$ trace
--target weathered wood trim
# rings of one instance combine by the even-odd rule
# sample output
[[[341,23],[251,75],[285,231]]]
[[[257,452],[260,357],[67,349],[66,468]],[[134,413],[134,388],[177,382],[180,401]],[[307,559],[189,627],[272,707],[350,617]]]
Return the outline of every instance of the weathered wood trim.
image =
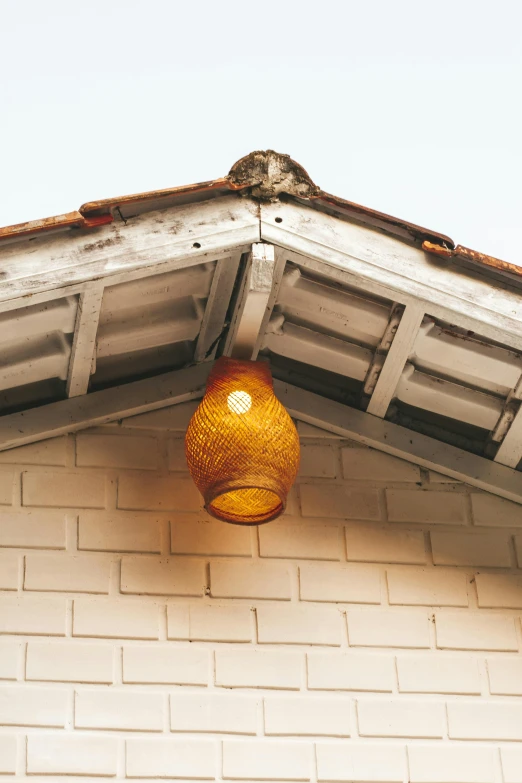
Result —
[[[522,407],[520,407],[515,416],[496,454],[495,459],[499,464],[515,468],[522,459]]]
[[[275,261],[273,273],[272,285],[259,330],[258,336],[255,342],[251,358],[256,361],[274,308],[282,281],[286,263],[286,255],[284,250],[274,246],[274,257]]]
[[[522,473],[510,468],[371,415],[280,381],[275,381],[274,386],[276,395],[294,417],[310,424],[445,475],[522,505]]]
[[[239,359],[252,359],[254,350],[259,338],[261,328],[274,283],[275,257],[274,246],[263,243],[254,243],[244,269],[241,285],[232,318],[224,349],[224,353]]]
[[[212,363],[207,362],[190,368],[174,371],[158,376],[68,399],[29,410],[0,417],[0,451],[39,441],[62,434],[100,425],[126,417],[147,412],[200,397],[203,395],[207,377]]]
[[[237,253],[235,256],[223,258],[217,262],[208,299],[206,305],[202,323],[195,350],[194,357],[195,362],[203,361],[206,357],[208,352],[219,337],[223,330],[225,324],[225,320],[237,274],[241,256]],[[213,347],[212,353],[213,355],[217,346]]]
[[[475,272],[457,271],[448,260],[438,258],[391,236],[317,211],[303,205],[278,201],[261,205],[261,236],[263,241],[270,242],[308,259],[325,264],[320,271],[353,286],[404,305],[415,304],[424,307],[427,314],[522,351],[522,297],[520,292],[496,280],[489,280]]]
[[[259,238],[258,206],[253,201],[232,195],[222,198],[173,209],[165,209],[128,219],[126,223],[119,221],[87,233],[70,231],[65,234],[40,237],[0,247],[0,303],[23,297],[23,306],[37,302],[30,296],[55,291],[54,297],[72,293],[69,286],[78,286],[89,281],[104,279],[107,286],[129,279],[131,274],[138,271],[143,275],[173,270],[243,251]]]
[[[405,365],[412,351],[424,314],[424,308],[410,304],[406,306],[392,343],[385,360],[375,387],[367,408],[367,412],[375,416],[384,417],[392,400]]]
[[[103,288],[87,289],[79,298],[77,315],[66,388],[68,397],[75,397],[87,393],[91,373],[96,350],[96,337],[103,296]]]

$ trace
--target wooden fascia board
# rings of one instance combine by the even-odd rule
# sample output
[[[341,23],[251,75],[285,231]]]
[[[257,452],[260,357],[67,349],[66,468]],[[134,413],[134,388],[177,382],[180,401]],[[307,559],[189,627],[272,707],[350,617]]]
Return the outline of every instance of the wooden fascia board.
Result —
[[[292,416],[304,422],[391,455],[408,461],[466,483],[481,490],[494,494],[522,505],[522,473],[510,468],[371,415],[283,382],[275,381],[273,386],[277,396]]]
[[[0,417],[0,452],[9,449],[91,427],[98,426],[127,417],[151,411],[201,397],[212,363],[206,362],[186,369],[177,370],[157,376],[98,391]]]
[[[344,283],[404,305],[415,304],[423,308],[428,315],[473,331],[478,335],[503,343],[518,350],[522,350],[522,296],[520,292],[495,280],[489,280],[483,276],[457,269],[446,259],[439,259],[408,243],[375,230],[322,213],[304,205],[281,201],[261,204],[261,239],[308,260],[308,264],[319,263],[321,272]]]
[[[118,221],[87,233],[44,236],[0,248],[0,311],[28,305],[47,299],[83,290],[91,283],[110,285],[144,276],[165,272],[249,250],[252,243],[259,241],[259,227],[258,206],[256,202],[232,195],[220,199],[139,215],[124,222]]]

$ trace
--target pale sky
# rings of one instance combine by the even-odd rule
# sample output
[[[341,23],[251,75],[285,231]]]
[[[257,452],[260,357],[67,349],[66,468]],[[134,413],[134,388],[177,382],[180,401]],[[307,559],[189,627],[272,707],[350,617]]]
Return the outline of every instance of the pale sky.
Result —
[[[321,188],[337,195],[450,235],[457,242],[522,265],[522,2],[471,0],[356,0],[285,0],[257,2],[194,0],[0,0],[0,161],[0,226],[75,210],[87,200],[192,183],[225,175],[233,162],[252,150],[271,148],[287,153],[303,165]]]

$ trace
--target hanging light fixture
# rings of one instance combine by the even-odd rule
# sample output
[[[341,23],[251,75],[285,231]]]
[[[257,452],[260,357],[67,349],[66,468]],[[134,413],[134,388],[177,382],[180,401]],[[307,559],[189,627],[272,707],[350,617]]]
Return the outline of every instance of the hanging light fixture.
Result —
[[[222,357],[216,361],[208,379],[205,396],[190,421],[185,438],[185,449],[189,470],[196,485],[203,496],[207,512],[218,519],[238,524],[255,525],[270,521],[280,515],[285,509],[287,495],[296,477],[299,465],[299,438],[294,424],[284,407],[274,395],[272,379],[268,363]]]

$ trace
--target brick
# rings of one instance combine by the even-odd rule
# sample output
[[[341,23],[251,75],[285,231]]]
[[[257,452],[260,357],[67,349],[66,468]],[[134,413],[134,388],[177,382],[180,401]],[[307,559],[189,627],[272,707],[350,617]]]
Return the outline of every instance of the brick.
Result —
[[[374,700],[368,701],[358,700],[357,705],[358,724],[360,736],[375,737],[396,737],[441,738],[444,732],[445,724],[444,704],[424,701],[390,700]]]
[[[141,516],[121,514],[117,512],[105,514],[97,512],[81,512],[79,516],[79,537],[78,546],[80,550],[118,552],[159,553],[161,549],[161,537],[160,524],[159,519]]]
[[[337,454],[331,446],[310,445],[306,444],[301,446],[301,457],[299,475],[308,477],[327,478],[334,478],[337,473]]]
[[[64,549],[66,544],[65,519],[64,515],[57,512],[34,510],[36,511],[8,512],[0,512],[0,547],[42,548],[51,549]]]
[[[179,685],[206,685],[209,677],[209,651],[204,649],[197,649],[192,646],[188,649],[175,647],[163,647],[125,646],[123,650],[123,683],[155,683]]]
[[[373,449],[353,448],[343,448],[342,455],[343,475],[345,479],[391,482],[420,482],[420,470],[418,466],[408,462]]]
[[[504,783],[522,783],[522,747],[504,747],[500,749]]]
[[[512,617],[495,614],[467,613],[454,613],[436,612],[436,629],[437,647],[444,649],[518,651],[518,645],[514,621]]]
[[[0,590],[16,590],[18,586],[18,579],[20,564],[20,559],[15,553],[0,553]]]
[[[16,770],[16,766],[17,744],[15,736],[7,735],[0,735],[0,774],[14,774]]]
[[[411,783],[492,783],[496,780],[495,773],[495,749],[483,747],[444,746],[438,743],[430,745],[410,745],[408,751]]]
[[[416,531],[399,531],[380,528],[371,528],[361,525],[351,525],[345,529],[347,556],[348,561],[391,563],[412,564],[424,564],[426,560],[424,537],[423,533]]]
[[[114,435],[110,434],[99,434],[79,433],[76,437],[76,465],[82,467],[98,467],[152,470],[158,468],[159,456],[158,444],[155,438],[140,436],[126,436],[119,433]]]
[[[0,680],[15,680],[17,677],[18,665],[22,651],[22,646],[19,642],[14,642],[10,640],[2,639],[0,642]]]
[[[307,697],[266,698],[264,702],[265,734],[281,736],[326,736],[349,737],[351,732],[350,721],[350,704],[344,699],[323,699]]]
[[[302,513],[306,517],[330,517],[343,519],[380,520],[380,511],[377,492],[372,490],[360,490],[336,484],[302,484],[300,488]]]
[[[11,472],[0,471],[0,505],[11,505],[13,501],[15,474]]]
[[[220,606],[206,604],[199,606],[191,606],[171,605],[167,606],[168,639],[185,639],[203,641],[246,642],[252,641],[251,611],[249,607],[240,605]]]
[[[121,593],[130,593],[150,595],[177,595],[200,596],[204,594],[206,582],[205,565],[203,561],[172,557],[165,559],[146,557],[123,557],[121,567]]]
[[[117,740],[113,738],[82,736],[71,734],[65,736],[53,735],[37,735],[33,734],[28,737],[27,746],[27,770],[28,774],[83,775],[112,776],[117,773]]]
[[[380,604],[381,600],[381,582],[379,570],[363,565],[340,566],[323,564],[325,565],[301,565],[299,569],[300,599],[304,601],[316,601],[350,603]]]
[[[0,596],[0,634],[14,634],[63,636],[65,632],[66,603],[64,599],[52,598],[35,598],[24,596]]]
[[[221,522],[201,521],[197,520],[183,521],[176,519],[171,524],[171,551],[176,554],[195,555],[251,556],[251,530],[247,527],[243,527],[235,525],[225,525]]]
[[[0,725],[16,726],[53,727],[64,727],[67,714],[68,694],[65,690],[44,689],[25,685],[24,687],[0,687]]]
[[[263,643],[313,644],[339,646],[341,642],[341,617],[339,612],[336,608],[328,607],[296,607],[258,606],[257,610],[258,642]]]
[[[136,738],[126,740],[126,773],[128,778],[182,778],[215,779],[216,773],[216,742],[201,740],[196,741],[184,739],[156,739],[152,740]]]
[[[397,656],[397,668],[399,684],[399,691],[403,693],[429,693],[477,695],[481,693],[480,679],[477,661],[468,657],[444,657],[440,653],[436,655],[408,656]]]
[[[168,470],[178,472],[187,472],[188,468],[186,458],[184,444],[184,439],[180,438],[176,438],[168,440]]]
[[[163,701],[162,694],[158,692],[147,692],[112,690],[86,690],[75,693],[74,724],[75,728],[92,729],[108,729],[154,731],[161,731],[163,727]]]
[[[216,666],[216,685],[229,688],[242,687],[285,689],[298,690],[301,682],[301,671],[303,658],[301,654],[284,651],[242,650],[217,650],[215,654]]]
[[[522,608],[522,576],[494,574],[476,574],[475,581],[477,591],[479,607],[492,608],[510,608],[517,609]]]
[[[349,642],[351,646],[425,648],[430,647],[429,640],[428,619],[426,614],[413,612],[399,611],[394,612],[386,611],[349,611],[347,614]]]
[[[134,475],[123,475],[119,477],[118,492],[118,508],[126,510],[158,510],[199,511],[203,507],[202,499],[191,479],[185,478],[144,476],[138,473]]]
[[[507,567],[511,566],[511,558],[508,539],[497,534],[490,534],[456,533],[435,531],[430,533],[431,537],[433,556],[433,560],[436,565]]]
[[[242,741],[226,740],[223,744],[223,778],[267,780],[309,780],[311,771],[311,755],[312,747],[301,743],[287,743],[263,740],[264,741],[246,740]]]
[[[30,642],[27,649],[26,678],[28,680],[98,683],[113,683],[113,651],[111,647],[104,645],[82,644],[61,644],[45,642],[41,643]]]
[[[317,743],[316,748],[318,776],[318,781],[357,781],[361,783],[402,783],[406,775],[406,756],[404,747],[387,744],[349,744],[345,743],[327,744]]]
[[[157,410],[123,419],[121,423],[122,427],[126,428],[169,431],[178,431],[184,433],[192,416],[199,404],[199,400],[173,405]]]
[[[490,688],[490,692],[495,695],[507,695],[522,696],[522,659],[518,657],[496,657],[487,659],[487,664]]]
[[[475,524],[479,526],[500,527],[522,527],[522,509],[520,505],[490,494],[472,493],[471,498],[473,520]]]
[[[428,490],[406,490],[386,489],[388,514],[389,522],[406,522],[456,524],[465,524],[467,520],[466,515],[466,498],[464,494],[447,491],[440,491],[435,494]]]
[[[315,526],[300,526],[298,529],[294,526],[277,525],[273,526],[267,525],[259,529],[260,557],[311,559],[339,560],[341,556],[341,543],[340,532],[337,527]]]
[[[22,477],[22,501],[24,506],[62,507],[81,508],[103,508],[105,504],[105,476],[93,473],[49,472],[23,472]]]
[[[143,639],[158,639],[158,608],[154,603],[129,600],[110,601],[91,599],[75,599],[73,615],[73,636],[84,637]]]
[[[467,576],[461,572],[453,570],[436,569],[404,568],[405,569],[387,569],[387,577],[388,591],[390,604],[467,607],[468,603],[467,588]]]
[[[170,731],[229,733],[255,735],[257,727],[257,709],[258,703],[255,698],[226,694],[170,694]]]
[[[449,735],[449,739],[502,740],[522,740],[522,704],[511,702],[478,702],[474,700],[469,702],[448,702],[447,706]]]
[[[102,557],[87,555],[73,556],[66,554],[32,554],[25,557],[25,573],[24,590],[83,592],[94,593],[109,593],[110,560]]]
[[[394,658],[374,655],[319,653],[309,653],[307,657],[307,671],[308,689],[313,690],[392,692],[395,682]]]
[[[256,562],[238,562],[223,561],[210,563],[210,579],[211,593],[213,597],[227,598],[270,599],[289,600],[291,596],[290,583],[288,568],[285,564]]]
[[[11,449],[0,453],[0,464],[38,465],[55,466],[64,466],[66,458],[66,437],[57,437]]]

